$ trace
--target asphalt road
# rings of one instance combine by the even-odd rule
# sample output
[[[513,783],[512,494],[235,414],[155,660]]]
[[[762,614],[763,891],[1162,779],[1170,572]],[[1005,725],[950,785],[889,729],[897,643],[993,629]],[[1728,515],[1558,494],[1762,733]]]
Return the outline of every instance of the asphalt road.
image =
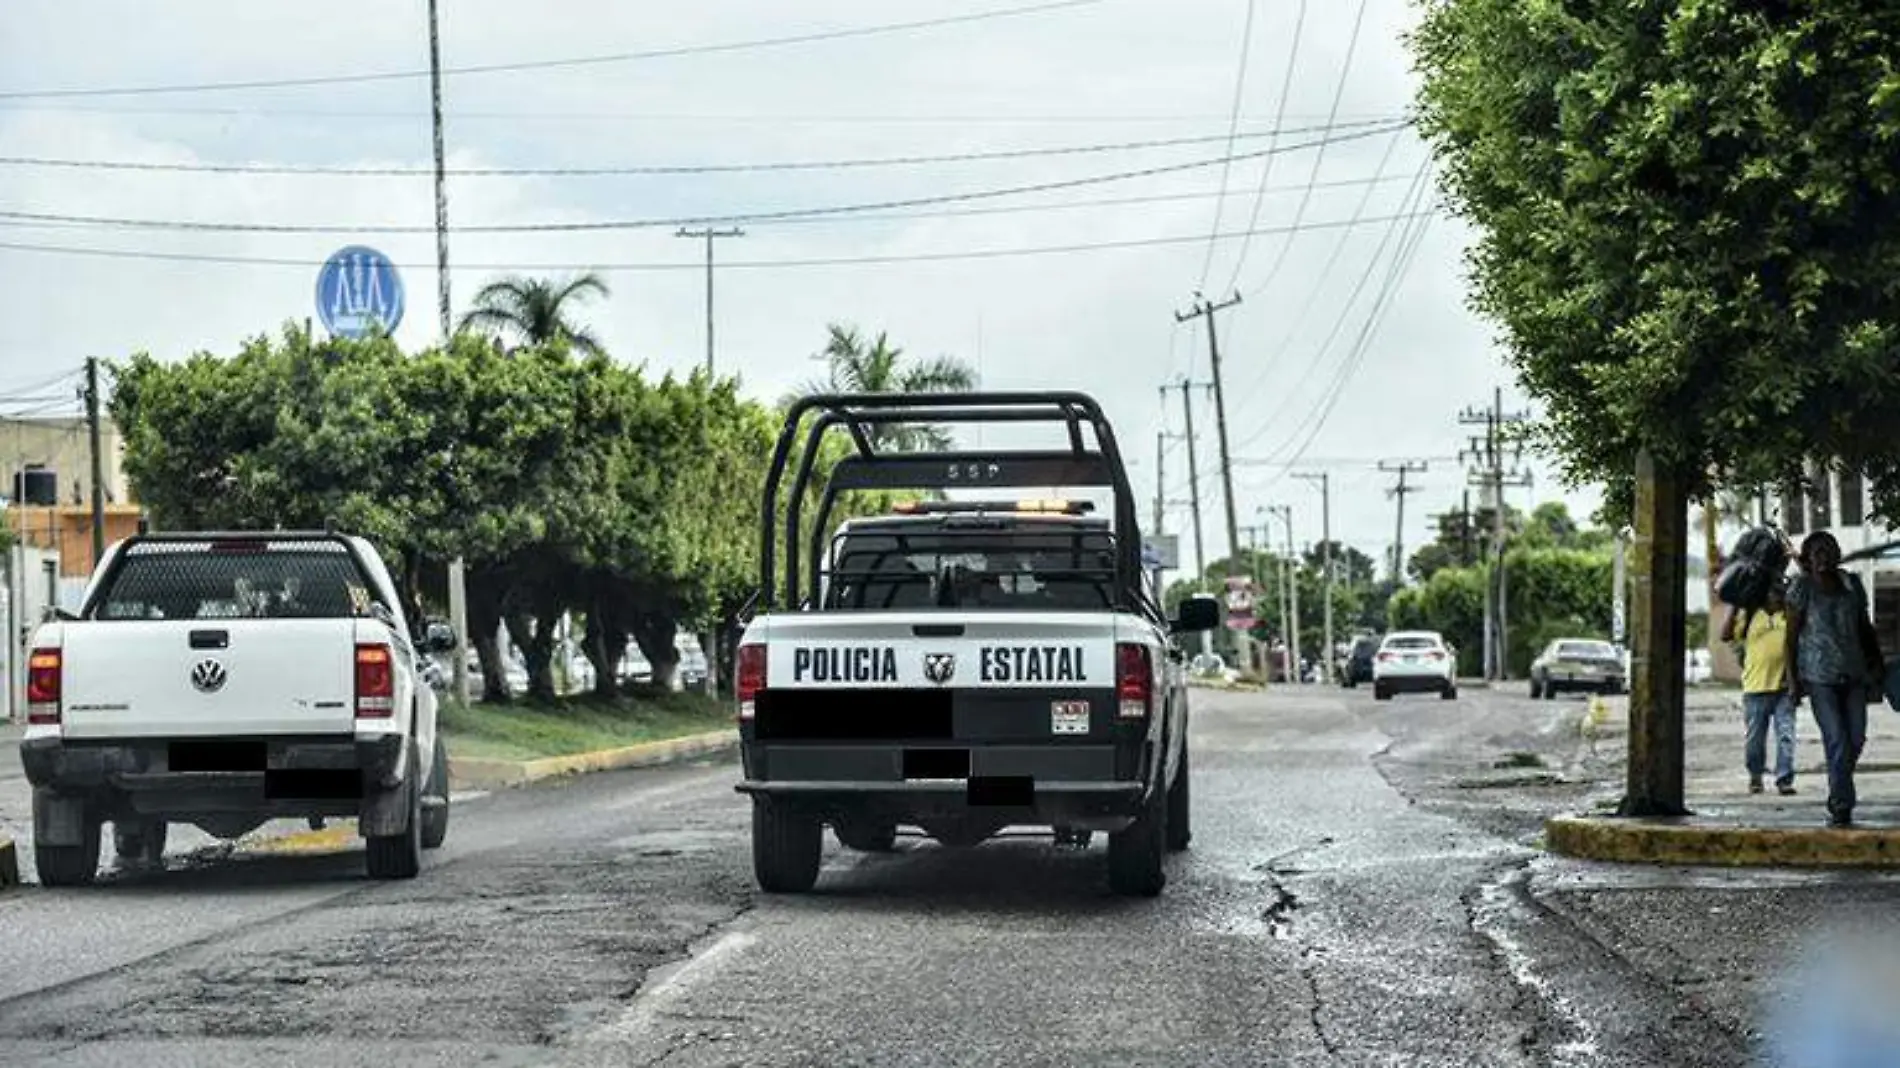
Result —
[[[0,1064],[69,1065],[787,1065],[1742,1064],[1758,1039],[1760,984],[1787,969],[1794,927],[1761,939],[1763,894],[1789,919],[1849,902],[1892,901],[1891,884],[1813,879],[1729,880],[1593,871],[1540,860],[1532,847],[1542,814],[1589,803],[1596,787],[1576,725],[1583,704],[1469,690],[1455,703],[1424,696],[1375,705],[1367,692],[1312,687],[1264,695],[1197,693],[1193,724],[1195,846],[1172,862],[1170,887],[1155,901],[1108,896],[1100,835],[1087,851],[1058,851],[1045,839],[1002,840],[960,852],[906,838],[895,855],[866,857],[830,845],[817,893],[796,899],[756,895],[750,878],[746,811],[730,764],[611,774],[480,798],[456,807],[448,844],[413,883],[375,884],[362,877],[360,851],[301,857],[203,854],[173,857],[166,871],[117,875],[86,891],[21,890],[0,896]]]

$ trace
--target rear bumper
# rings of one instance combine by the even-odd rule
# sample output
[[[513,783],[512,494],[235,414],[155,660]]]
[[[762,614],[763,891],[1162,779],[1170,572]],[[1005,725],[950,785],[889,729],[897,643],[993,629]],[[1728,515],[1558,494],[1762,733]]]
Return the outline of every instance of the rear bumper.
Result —
[[[1617,693],[1622,692],[1626,681],[1620,677],[1604,676],[1552,674],[1546,677],[1544,684],[1545,688],[1553,692],[1574,691],[1584,692]]]
[[[740,793],[799,806],[827,820],[874,819],[897,823],[976,819],[999,823],[1120,827],[1139,812],[1153,780],[1151,746],[1145,739],[1126,743],[1043,745],[978,744],[960,748],[952,743],[799,744],[747,743],[741,746],[746,778],[735,786]]]
[[[1403,674],[1387,674],[1375,676],[1374,684],[1391,692],[1437,692],[1456,686],[1452,676],[1441,674]]]
[[[354,812],[366,791],[400,785],[407,762],[407,736],[399,734],[359,737],[212,739],[141,739],[118,742],[68,741],[58,738],[26,739],[19,745],[23,767],[31,785],[65,794],[112,792],[124,795],[138,811],[250,812],[276,808],[281,803],[295,814],[313,810],[307,802],[332,801],[341,813]],[[354,782],[356,788],[343,797],[343,789]]]

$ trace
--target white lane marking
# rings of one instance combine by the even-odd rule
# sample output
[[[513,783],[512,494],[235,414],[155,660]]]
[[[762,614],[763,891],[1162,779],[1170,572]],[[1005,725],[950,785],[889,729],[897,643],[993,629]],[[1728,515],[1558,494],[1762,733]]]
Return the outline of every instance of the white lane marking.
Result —
[[[472,801],[490,795],[491,791],[485,790],[472,790],[468,791],[451,792],[449,799],[452,805]]]
[[[685,960],[652,973],[625,1013],[617,1020],[585,1035],[585,1042],[623,1042],[654,1032],[661,1013],[666,1011],[694,986],[757,941],[757,936],[748,931],[735,929],[724,934]]]

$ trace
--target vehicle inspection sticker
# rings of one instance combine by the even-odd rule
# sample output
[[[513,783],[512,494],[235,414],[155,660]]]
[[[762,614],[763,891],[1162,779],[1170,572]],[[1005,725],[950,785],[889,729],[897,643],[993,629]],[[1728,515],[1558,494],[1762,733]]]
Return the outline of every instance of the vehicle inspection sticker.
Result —
[[[1079,700],[1052,702],[1052,733],[1059,735],[1088,734],[1090,726],[1090,702]]]

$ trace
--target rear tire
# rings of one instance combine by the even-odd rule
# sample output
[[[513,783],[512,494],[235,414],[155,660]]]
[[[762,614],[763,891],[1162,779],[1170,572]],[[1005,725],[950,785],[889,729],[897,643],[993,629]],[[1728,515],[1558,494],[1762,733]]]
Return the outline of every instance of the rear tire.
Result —
[[[440,803],[423,808],[421,844],[424,850],[440,849],[446,838],[450,820],[450,792],[448,756],[445,743],[439,733],[435,741],[430,780],[430,797]]]
[[[168,825],[164,819],[130,820],[123,824],[114,821],[114,843],[115,855],[120,865],[137,866],[150,866],[162,864],[166,844]]]
[[[394,835],[366,837],[366,863],[369,877],[381,880],[413,878],[419,874],[422,860],[423,809],[421,804],[422,786],[418,779],[416,762],[412,761],[404,784],[401,788],[406,794],[408,817],[404,831]]]
[[[1556,700],[1557,694],[1557,690],[1547,682],[1543,688],[1543,696],[1545,700],[1550,701]]]
[[[763,892],[792,894],[808,892],[815,885],[822,857],[823,825],[820,821],[767,798],[755,798],[752,821],[752,838],[755,879]]]
[[[78,845],[50,845],[35,841],[34,851],[39,880],[43,887],[73,887],[90,885],[95,881],[98,871],[101,845],[102,823],[88,811],[82,822],[82,842]],[[40,804],[36,791],[35,804]]]
[[[1447,685],[1441,692],[1441,699],[1448,701],[1456,700],[1458,696],[1458,691],[1455,685]]]
[[[1374,687],[1374,696],[1376,701],[1390,701],[1392,694],[1389,689],[1375,682]]]
[[[1186,850],[1191,842],[1190,772],[1189,752],[1185,743],[1175,781],[1168,791],[1167,808],[1167,850],[1174,852]]]
[[[841,845],[854,851],[870,853],[886,853],[895,850],[896,834],[896,824],[889,822],[876,822],[850,821],[835,825],[834,831]]]
[[[1542,698],[1542,685],[1535,677],[1530,680],[1529,695],[1531,699],[1536,700]]]
[[[1110,889],[1118,896],[1157,897],[1166,885],[1165,857],[1168,838],[1167,818],[1169,807],[1168,791],[1156,788],[1133,825],[1123,831],[1110,834],[1108,855]]]

